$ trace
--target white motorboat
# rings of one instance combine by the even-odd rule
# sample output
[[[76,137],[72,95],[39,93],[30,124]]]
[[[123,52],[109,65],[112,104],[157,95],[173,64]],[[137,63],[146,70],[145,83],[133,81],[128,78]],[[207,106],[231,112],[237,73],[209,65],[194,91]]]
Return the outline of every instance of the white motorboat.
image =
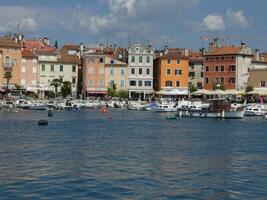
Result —
[[[28,109],[31,110],[46,110],[47,109],[47,105],[42,103],[31,103],[30,105],[29,103]]]
[[[177,110],[177,109],[174,104],[166,104],[162,103],[164,104],[159,104],[155,109],[156,112],[176,112]]]
[[[128,109],[131,110],[139,110],[137,111],[141,110],[144,110],[144,107],[146,107],[139,102],[136,102],[133,101],[129,102],[129,104]]]
[[[257,105],[251,105],[247,107],[246,106],[245,112],[245,116],[263,116],[267,113],[266,112],[264,109],[263,110],[261,106]]]

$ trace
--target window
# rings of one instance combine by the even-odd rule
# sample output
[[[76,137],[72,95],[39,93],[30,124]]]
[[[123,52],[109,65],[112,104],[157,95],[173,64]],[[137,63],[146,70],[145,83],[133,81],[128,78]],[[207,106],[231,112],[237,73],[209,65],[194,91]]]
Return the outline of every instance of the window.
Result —
[[[63,72],[63,65],[60,65],[60,72]]]
[[[169,57],[167,60],[167,64],[171,64],[171,59]]]
[[[114,84],[114,80],[112,80],[109,82],[109,86],[114,86],[115,82]]]
[[[150,75],[150,68],[146,68],[146,75]]]
[[[76,84],[76,77],[72,77],[72,84]]]
[[[206,72],[209,72],[209,66],[206,66],[205,69]]]
[[[139,70],[139,75],[142,75],[142,68],[139,68],[138,72]]]
[[[109,72],[110,75],[114,75],[114,69],[110,69]]]
[[[32,68],[32,73],[35,74],[37,73],[37,68],[35,67]]]
[[[63,81],[63,77],[60,77],[59,79],[62,83]]]
[[[201,77],[203,78],[204,77],[204,73],[202,71],[201,73]]]
[[[99,85],[100,87],[104,87],[104,80],[99,80]]]
[[[146,58],[146,62],[149,63],[150,63],[150,57],[148,55]]]
[[[151,81],[146,81],[144,82],[146,87],[150,87],[151,85]]]
[[[110,63],[113,64],[114,64],[114,60],[110,60]]]
[[[195,77],[195,72],[189,72],[189,77]]]
[[[135,56],[131,56],[131,62],[134,63],[135,63]]]
[[[104,58],[99,58],[99,62],[102,63],[104,62]]]
[[[15,58],[13,62],[14,62],[14,65],[18,64],[17,63],[17,59]]]
[[[142,60],[142,56],[139,56],[139,63],[140,63],[144,62]]]
[[[51,65],[50,67],[50,71],[53,72],[54,72],[54,65]]]
[[[233,77],[229,78],[229,83],[235,83],[235,79],[236,78]]]
[[[220,58],[216,57],[216,61],[217,60]]]
[[[223,73],[224,69],[224,65],[221,66],[221,70]]]
[[[209,82],[209,78],[205,78],[205,83],[208,84]]]
[[[176,62],[176,64],[180,64],[180,59],[177,59]]]
[[[180,87],[180,81],[176,81],[176,87]]]
[[[167,69],[166,72],[167,75],[171,75],[171,69]]]
[[[94,67],[89,67],[89,74],[94,74]]]
[[[10,68],[11,66],[11,60],[9,56],[6,56],[5,59],[5,67]]]
[[[180,69],[175,69],[175,75],[182,75],[182,70]]]
[[[218,84],[219,84],[219,78],[217,76],[215,79],[215,83]]]
[[[98,71],[99,75],[103,75],[104,73],[104,68],[99,68]]]
[[[45,65],[43,65],[45,64],[41,65],[42,71],[45,71]]]
[[[215,66],[215,71],[218,72],[219,70],[219,66]]]
[[[236,66],[235,65],[231,65],[229,66],[230,70],[228,71],[236,71]]]
[[[138,82],[138,86],[140,87],[144,84],[141,83],[143,82],[139,80]]]
[[[172,87],[172,81],[166,81],[165,84],[166,87]]]
[[[131,74],[135,74],[135,68],[131,68]]]
[[[266,85],[266,81],[260,81],[260,85],[261,87],[265,87]]]
[[[130,81],[130,84],[128,85],[132,86],[136,86],[136,81]]]
[[[203,82],[197,82],[197,88],[203,88],[202,83]]]
[[[121,69],[120,72],[121,75],[125,75],[125,69]]]
[[[26,72],[26,68],[25,67],[21,67],[21,72],[24,73]]]
[[[125,82],[126,81],[122,80],[120,82],[120,87],[124,87],[125,86]]]
[[[224,57],[222,55],[221,60],[224,60]]]
[[[76,66],[74,64],[72,67],[72,72],[76,72]]]
[[[224,77],[221,77],[221,83],[224,83]]]

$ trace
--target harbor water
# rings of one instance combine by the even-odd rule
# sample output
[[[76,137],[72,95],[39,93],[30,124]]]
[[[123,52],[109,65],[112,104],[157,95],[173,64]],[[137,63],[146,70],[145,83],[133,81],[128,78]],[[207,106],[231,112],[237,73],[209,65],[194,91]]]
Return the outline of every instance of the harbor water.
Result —
[[[62,111],[54,112],[52,117],[48,118],[46,111],[32,111],[22,110],[17,113],[7,112],[0,112],[0,199],[128,199],[215,199],[267,199],[267,120],[263,118],[247,117],[235,120],[184,118],[179,118],[172,120],[166,120],[167,115],[153,112],[118,110],[109,110],[105,114],[98,110],[76,111]],[[38,120],[46,118],[49,122],[47,126],[38,126]]]

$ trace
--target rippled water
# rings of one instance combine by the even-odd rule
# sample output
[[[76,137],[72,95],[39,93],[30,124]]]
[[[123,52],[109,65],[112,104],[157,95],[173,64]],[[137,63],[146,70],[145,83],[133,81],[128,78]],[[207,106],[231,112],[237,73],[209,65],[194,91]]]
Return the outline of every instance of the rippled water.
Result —
[[[37,120],[48,117],[46,112],[38,112],[22,111],[18,113],[0,112],[0,199],[212,199],[267,199],[267,120],[260,118],[245,118],[241,120],[228,120],[183,118],[175,120],[166,120],[166,115],[158,113],[110,110],[106,115],[97,110],[88,111],[66,112],[62,111],[54,113],[54,117],[49,118],[49,125],[45,127],[37,126]]]

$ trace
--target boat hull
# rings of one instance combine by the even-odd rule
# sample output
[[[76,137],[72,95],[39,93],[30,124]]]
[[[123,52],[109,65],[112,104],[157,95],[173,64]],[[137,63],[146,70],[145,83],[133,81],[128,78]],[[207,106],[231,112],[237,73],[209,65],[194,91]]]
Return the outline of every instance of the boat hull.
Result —
[[[177,116],[184,117],[190,117],[207,118],[217,118],[234,119],[242,119],[244,116],[244,111],[235,111],[217,112],[197,112],[183,111],[179,111],[177,115]]]

